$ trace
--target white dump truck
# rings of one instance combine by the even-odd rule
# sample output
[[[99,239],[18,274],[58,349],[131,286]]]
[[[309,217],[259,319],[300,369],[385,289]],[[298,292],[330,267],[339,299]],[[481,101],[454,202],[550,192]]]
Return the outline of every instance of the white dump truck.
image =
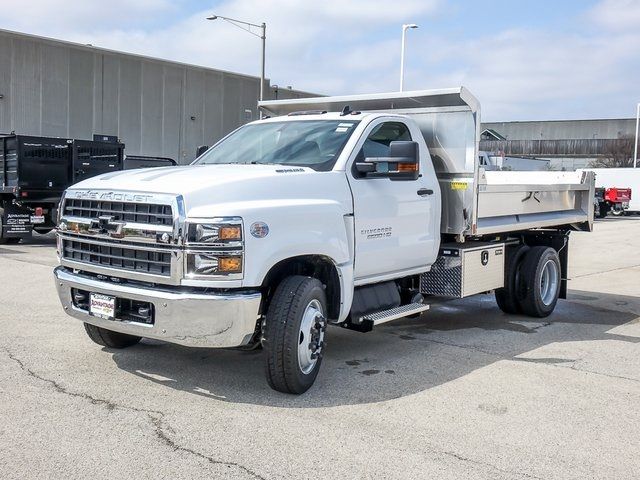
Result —
[[[366,332],[385,322],[425,313],[433,296],[462,297],[494,291],[498,306],[506,313],[545,317],[553,311],[558,298],[565,298],[569,232],[592,230],[594,179],[590,172],[519,172],[483,171],[478,162],[480,105],[464,87],[438,90],[261,102],[260,107],[266,117],[235,130],[201,155],[190,166],[116,172],[86,180],[69,188],[61,201],[58,237],[60,265],[53,274],[64,311],[83,322],[92,341],[111,348],[126,348],[147,337],[188,346],[220,348],[263,348],[268,384],[277,391],[301,394],[312,385],[321,366],[329,324]]]

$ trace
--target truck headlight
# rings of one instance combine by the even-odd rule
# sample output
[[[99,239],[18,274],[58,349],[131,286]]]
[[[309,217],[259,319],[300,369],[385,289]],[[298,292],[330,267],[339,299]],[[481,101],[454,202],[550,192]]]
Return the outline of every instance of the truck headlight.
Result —
[[[234,217],[226,217],[224,218],[218,218],[214,219],[210,222],[194,223],[189,223],[187,243],[205,244],[209,245],[216,244],[225,244],[242,242],[242,223],[240,218]]]
[[[186,232],[185,277],[195,280],[234,279],[241,279],[243,272],[243,226],[241,217],[215,217],[209,218],[187,220]]]
[[[225,255],[205,253],[190,253],[187,257],[187,275],[194,276],[221,275],[242,273],[242,268],[243,264],[241,255]]]

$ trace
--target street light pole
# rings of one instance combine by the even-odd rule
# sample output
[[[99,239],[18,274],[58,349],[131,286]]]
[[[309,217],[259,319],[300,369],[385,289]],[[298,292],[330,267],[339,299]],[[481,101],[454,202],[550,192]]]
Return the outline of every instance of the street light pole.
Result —
[[[265,65],[266,49],[266,23],[259,24],[260,25],[219,15],[212,15],[206,18],[209,20],[221,19],[237,27],[242,29],[255,36],[259,37],[262,41],[261,77],[260,78],[260,101],[264,100]],[[261,29],[261,35],[251,30],[251,27],[253,27]]]
[[[633,166],[635,169],[637,166],[638,141],[639,128],[640,120],[640,103],[637,104],[636,117],[635,139],[634,147],[634,151]]]
[[[261,25],[262,31],[262,37],[261,35],[262,43],[262,49],[261,70],[260,96],[260,101],[264,101],[264,93],[265,71],[266,44],[266,23],[263,22]]]
[[[400,87],[399,89],[402,93],[404,84],[404,70],[405,48],[405,38],[407,29],[414,29],[419,27],[415,24],[403,24],[402,27],[401,55],[400,76]]]

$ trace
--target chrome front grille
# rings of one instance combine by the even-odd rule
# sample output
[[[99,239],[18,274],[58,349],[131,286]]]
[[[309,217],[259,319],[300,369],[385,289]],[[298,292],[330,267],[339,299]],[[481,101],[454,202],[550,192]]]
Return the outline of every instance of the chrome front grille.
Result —
[[[97,219],[102,216],[110,216],[115,221],[154,225],[171,226],[173,222],[173,214],[171,205],[100,200],[90,199],[69,198],[65,200],[63,215],[70,217],[76,217],[90,219]]]
[[[64,259],[93,266],[97,266],[140,273],[167,277],[171,277],[171,251],[167,249],[159,249],[141,248],[129,245],[120,245],[113,243],[87,241],[79,238],[75,239],[62,238],[62,255]]]
[[[180,283],[183,272],[183,253],[181,235],[183,229],[184,207],[182,197],[170,195],[94,190],[89,191],[67,190],[63,201],[58,229],[61,264],[67,267],[113,277],[175,285]]]

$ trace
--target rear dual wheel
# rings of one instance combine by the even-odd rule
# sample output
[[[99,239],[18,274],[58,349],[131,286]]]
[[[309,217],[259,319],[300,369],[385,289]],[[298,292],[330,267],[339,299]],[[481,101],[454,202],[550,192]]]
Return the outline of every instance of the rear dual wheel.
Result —
[[[530,249],[526,255],[520,268],[518,287],[518,300],[524,314],[533,317],[543,318],[551,314],[555,308],[559,294],[561,282],[561,268],[558,253],[551,247],[537,246]]]
[[[504,312],[510,314],[516,314],[521,312],[521,310],[516,293],[517,289],[517,284],[520,266],[525,255],[529,251],[529,247],[525,245],[507,246],[506,253],[506,260],[507,264],[505,269],[504,288],[496,289],[495,294],[496,301],[500,309]]]
[[[507,257],[507,264],[505,276],[505,286],[501,289],[497,289],[495,294],[498,305],[505,313],[513,314],[520,313],[533,317],[542,318],[552,313],[555,308],[559,295],[561,283],[561,266],[557,252],[552,247],[538,246],[530,248],[526,246],[510,247]]]

